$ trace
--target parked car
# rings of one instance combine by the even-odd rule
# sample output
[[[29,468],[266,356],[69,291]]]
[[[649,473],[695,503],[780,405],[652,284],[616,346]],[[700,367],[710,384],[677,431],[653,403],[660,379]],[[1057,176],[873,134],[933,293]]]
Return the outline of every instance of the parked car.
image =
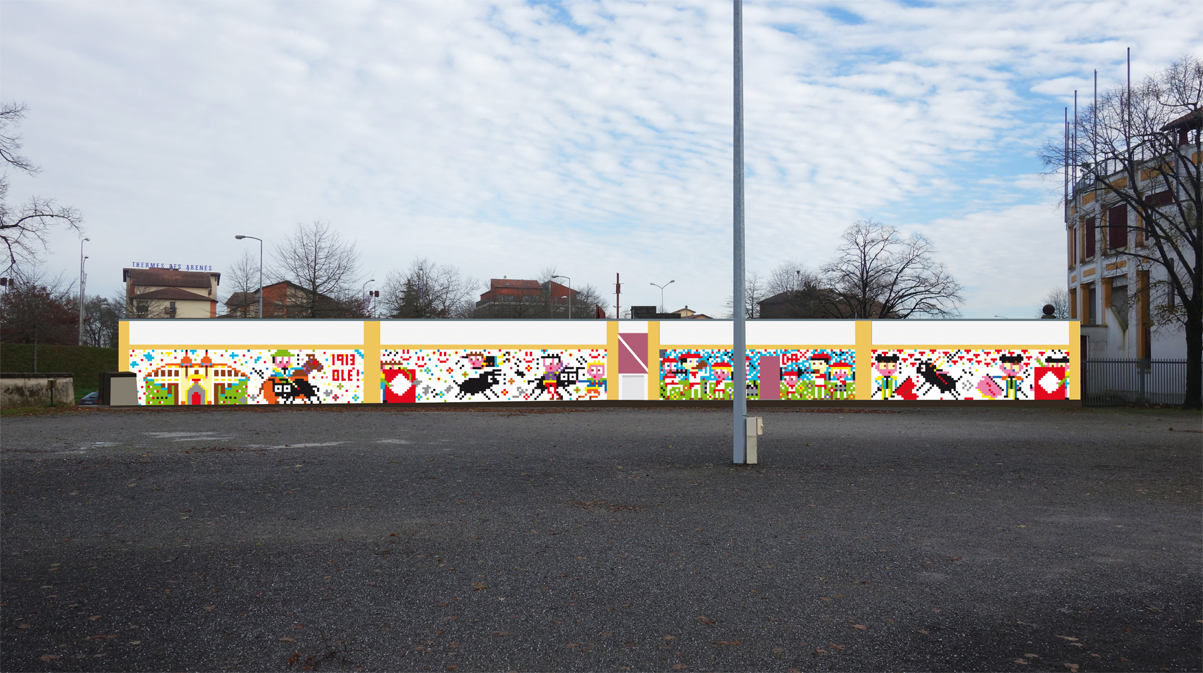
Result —
[[[98,391],[94,391],[89,393],[82,397],[79,403],[81,405],[97,405],[99,397],[98,396]]]

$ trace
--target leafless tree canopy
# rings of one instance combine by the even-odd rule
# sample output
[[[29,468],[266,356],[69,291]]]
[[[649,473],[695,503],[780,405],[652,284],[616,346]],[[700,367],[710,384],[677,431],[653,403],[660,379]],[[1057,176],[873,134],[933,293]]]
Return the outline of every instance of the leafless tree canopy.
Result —
[[[772,286],[772,279],[766,281],[756,270],[746,273],[745,280],[745,299],[743,308],[747,319],[755,319],[760,317],[760,302],[773,294],[768,288]],[[725,306],[727,310],[725,318],[733,318],[732,299],[730,295],[726,299]]]
[[[788,260],[777,266],[770,274],[765,285],[765,296],[773,296],[781,293],[802,291],[809,288],[814,288],[818,286],[820,280],[817,274],[809,270],[797,260]]]
[[[229,294],[226,299],[228,314],[241,318],[258,315],[258,297],[260,273],[258,256],[244,249],[242,256],[228,269],[223,278]]]
[[[84,334],[85,345],[113,348],[118,347],[119,337],[119,321],[124,318],[124,293],[113,300],[98,296],[88,297],[85,303]]]
[[[961,287],[940,263],[933,258],[934,248],[924,237],[916,235],[904,240],[895,228],[871,221],[853,223],[843,234],[844,243],[838,248],[836,257],[822,268],[822,283],[835,292],[823,294],[827,301],[842,304],[828,308],[832,314],[864,319],[921,316],[950,317],[958,315],[957,306],[962,300]]]
[[[459,318],[471,316],[474,306],[474,295],[480,287],[480,282],[473,278],[462,276],[458,268],[450,265],[437,265],[425,258],[419,258],[412,261],[405,272],[391,271],[387,277],[379,300],[387,316],[394,318]]]
[[[1043,305],[1051,305],[1054,307],[1054,319],[1065,320],[1069,319],[1069,298],[1067,290],[1063,287],[1056,287],[1049,290],[1045,296],[1041,305],[1041,308],[1036,311],[1035,318],[1043,318]]]
[[[1088,105],[1073,122],[1078,140],[1076,151],[1060,142],[1046,144],[1040,158],[1054,172],[1070,166],[1071,195],[1091,192],[1103,203],[1126,206],[1137,215],[1136,233],[1147,245],[1107,251],[1128,257],[1143,265],[1161,265],[1167,279],[1152,291],[1163,301],[1150,312],[1157,323],[1181,325],[1186,331],[1187,357],[1186,407],[1199,408],[1203,389],[1203,261],[1203,188],[1202,167],[1194,157],[1203,156],[1203,61],[1188,55],[1165,70],[1133,86],[1130,94],[1123,85],[1101,93],[1097,105]]]
[[[33,343],[73,345],[78,343],[78,300],[73,284],[64,281],[62,277],[51,278],[38,267],[10,267],[9,285],[0,297],[0,340],[10,343]]]
[[[3,243],[6,260],[4,273],[9,273],[18,263],[27,266],[35,265],[39,260],[39,252],[45,249],[47,235],[52,226],[61,225],[77,231],[81,229],[82,217],[77,209],[57,205],[53,199],[33,197],[19,207],[10,208],[7,201],[9,167],[33,175],[39,171],[38,167],[20,153],[22,142],[15,128],[25,114],[26,105],[16,103],[1,103],[0,108],[0,157],[4,162],[4,170],[0,177],[0,239]]]
[[[340,317],[346,314],[349,306],[358,305],[359,255],[354,244],[346,241],[326,223],[315,221],[309,225],[299,224],[293,234],[274,247],[274,274],[277,278],[294,282],[306,290],[302,305],[290,305],[290,316],[305,318]]]

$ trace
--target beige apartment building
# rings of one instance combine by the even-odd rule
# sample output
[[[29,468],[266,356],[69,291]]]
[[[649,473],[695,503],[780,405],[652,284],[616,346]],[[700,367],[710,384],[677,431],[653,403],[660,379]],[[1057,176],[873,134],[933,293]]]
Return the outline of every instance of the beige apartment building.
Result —
[[[217,316],[219,273],[183,271],[164,268],[124,268],[123,279],[126,285],[127,315],[137,318],[213,318]]]

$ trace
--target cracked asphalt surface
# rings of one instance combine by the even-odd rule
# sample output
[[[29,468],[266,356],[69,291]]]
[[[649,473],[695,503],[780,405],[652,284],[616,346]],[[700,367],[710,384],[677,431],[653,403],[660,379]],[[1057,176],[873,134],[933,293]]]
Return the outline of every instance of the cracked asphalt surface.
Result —
[[[1031,409],[765,410],[760,465],[742,469],[730,465],[729,411],[625,409],[360,410],[328,409],[98,410],[3,420],[0,444],[0,668],[6,671],[132,670],[766,670],[1199,671],[1203,666],[1203,534],[1200,527],[1203,427],[1199,414],[1152,410]]]

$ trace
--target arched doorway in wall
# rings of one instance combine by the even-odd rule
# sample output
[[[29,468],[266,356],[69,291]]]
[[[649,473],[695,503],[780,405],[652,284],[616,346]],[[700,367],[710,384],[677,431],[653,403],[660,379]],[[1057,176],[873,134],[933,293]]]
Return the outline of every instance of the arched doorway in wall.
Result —
[[[192,386],[189,387],[185,395],[186,404],[191,405],[205,405],[205,391],[199,382],[194,382]]]

